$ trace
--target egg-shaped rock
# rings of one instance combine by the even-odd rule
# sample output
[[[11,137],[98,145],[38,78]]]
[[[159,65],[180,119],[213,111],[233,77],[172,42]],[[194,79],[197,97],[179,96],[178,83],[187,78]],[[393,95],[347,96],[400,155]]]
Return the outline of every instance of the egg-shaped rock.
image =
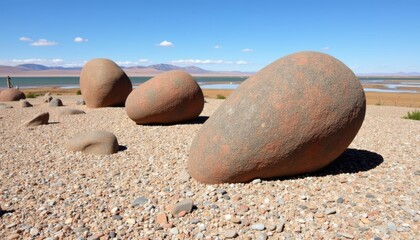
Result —
[[[316,52],[299,52],[282,58],[272,63],[242,83],[202,126],[192,143],[188,161],[188,171],[193,178],[201,182],[210,184],[238,182],[247,182],[256,178],[284,177],[316,171],[329,164],[345,151],[356,135],[364,120],[366,104],[364,91],[358,79],[346,65],[331,56]]]
[[[204,97],[201,89],[193,77],[185,71],[173,70],[157,75],[151,79],[142,84],[131,92],[125,103],[126,114],[137,124],[172,124],[192,120],[198,117],[202,111],[204,106]]]
[[[7,88],[1,91],[0,92],[0,102],[13,101],[18,101],[22,99],[26,99],[26,98],[25,94],[21,91],[17,89],[13,88]]]
[[[126,99],[132,90],[132,85],[130,80],[123,70],[115,63],[111,60],[97,58],[99,59],[92,59],[83,66],[80,76],[80,88],[87,107],[92,108],[123,106]]]

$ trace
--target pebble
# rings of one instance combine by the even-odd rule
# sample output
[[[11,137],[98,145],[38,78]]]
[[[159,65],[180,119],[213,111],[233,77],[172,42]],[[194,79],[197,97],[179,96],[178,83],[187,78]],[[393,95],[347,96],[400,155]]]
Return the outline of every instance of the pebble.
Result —
[[[39,229],[35,228],[31,228],[30,230],[30,234],[31,236],[35,236],[39,234]]]
[[[198,239],[203,239],[204,238],[204,234],[200,232],[198,233],[197,233],[195,238]]]
[[[325,212],[326,215],[336,214],[336,210],[334,209],[326,209]]]
[[[265,228],[264,224],[258,223],[259,224],[255,224],[251,225],[251,229],[256,230],[257,230],[261,231],[265,229]]]
[[[268,239],[268,235],[265,233],[258,233],[256,237],[256,240],[267,240]]]
[[[172,211],[171,211],[174,216],[178,215],[181,211],[186,211],[187,213],[191,213],[193,206],[193,200],[189,199],[186,199],[173,205]]]
[[[258,184],[262,182],[262,180],[260,179],[255,179],[251,182],[254,184]]]
[[[340,238],[340,236],[348,239],[354,239],[354,236],[351,234],[344,232],[338,232],[337,234]]]
[[[228,229],[230,230],[225,230],[223,234],[225,238],[229,238],[228,239],[232,238],[236,238],[238,235],[237,231],[232,229]]]
[[[144,204],[148,202],[148,199],[144,197],[137,197],[132,203],[132,207],[136,207]]]
[[[170,229],[170,233],[173,235],[178,235],[179,233],[179,232],[178,228],[174,227]]]
[[[388,222],[387,225],[387,229],[390,231],[397,231],[397,229],[396,225],[392,222]]]
[[[339,197],[336,202],[339,203],[344,203],[344,198],[340,197]]]

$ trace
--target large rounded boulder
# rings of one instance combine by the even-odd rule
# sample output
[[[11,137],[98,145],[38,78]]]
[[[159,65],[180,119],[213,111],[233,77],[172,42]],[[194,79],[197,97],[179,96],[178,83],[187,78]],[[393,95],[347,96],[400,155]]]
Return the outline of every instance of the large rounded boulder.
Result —
[[[130,80],[123,70],[115,63],[108,59],[93,59],[86,63],[83,68],[80,75],[80,87],[82,95],[86,103],[87,107],[92,108],[123,106],[126,99],[132,90],[132,85]]]
[[[22,99],[26,99],[26,98],[25,94],[21,91],[17,89],[13,88],[7,88],[1,91],[0,92],[0,102],[14,101],[18,101]]]
[[[346,65],[331,56],[316,52],[299,52],[282,58],[272,63],[242,83],[203,125],[193,141],[188,160],[188,170],[192,177],[201,182],[210,184],[238,182],[247,182],[256,178],[281,177],[313,172],[326,166],[344,152],[356,135],[364,120],[366,105],[364,91],[358,79]]]
[[[204,97],[201,89],[193,77],[185,71],[175,70],[160,74],[142,84],[129,95],[125,103],[126,114],[137,124],[172,124],[192,120],[198,117],[202,111],[204,106]]]

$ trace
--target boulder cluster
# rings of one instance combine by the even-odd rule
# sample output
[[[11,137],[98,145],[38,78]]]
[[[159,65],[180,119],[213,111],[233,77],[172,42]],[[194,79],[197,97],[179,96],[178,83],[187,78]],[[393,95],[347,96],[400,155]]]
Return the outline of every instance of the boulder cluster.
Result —
[[[281,58],[267,66],[243,82],[202,126],[192,143],[187,164],[189,175],[200,182],[210,184],[248,182],[254,180],[289,176],[317,171],[329,164],[345,151],[356,135],[364,120],[366,104],[363,88],[354,73],[343,63],[331,56],[316,52],[299,52]],[[137,124],[176,124],[196,119],[202,112],[204,105],[203,92],[192,76],[184,71],[171,71],[157,75],[133,90],[131,81],[118,65],[107,59],[93,59],[84,65],[80,78],[81,93],[88,108],[124,106],[128,117]],[[116,136],[112,133],[104,131],[91,131],[78,134],[70,139],[65,146],[68,150],[104,155],[116,153],[120,148]],[[14,89],[5,89],[0,94],[0,101],[14,101],[25,98],[24,94]],[[23,125],[34,126],[48,123],[49,112],[38,115]],[[63,106],[61,100],[53,98],[48,94],[43,99],[51,106]],[[84,110],[66,109],[60,115],[85,114]],[[21,107],[33,106],[28,102],[22,100]],[[184,206],[192,206],[192,202],[187,202]]]

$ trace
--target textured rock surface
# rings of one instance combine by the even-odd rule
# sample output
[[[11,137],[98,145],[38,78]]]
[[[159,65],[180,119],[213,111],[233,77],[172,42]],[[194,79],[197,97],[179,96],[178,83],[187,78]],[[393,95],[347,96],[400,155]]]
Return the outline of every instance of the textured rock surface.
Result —
[[[25,99],[26,97],[24,93],[17,89],[13,88],[7,88],[1,91],[0,92],[0,102],[3,101],[18,101],[21,99]]]
[[[191,75],[183,71],[176,70],[160,74],[142,84],[129,95],[125,103],[127,115],[138,124],[169,124],[192,120],[198,117],[202,111],[204,106],[204,97],[201,89]]]
[[[40,114],[39,114],[29,121],[24,124],[24,126],[28,127],[37,126],[41,125],[48,124],[49,118],[49,112],[45,112]]]
[[[202,127],[192,143],[187,166],[192,177],[204,183],[246,182],[256,178],[267,178],[293,175],[315,171],[327,165],[339,156],[353,140],[362,124],[365,114],[365,96],[360,82],[350,69],[338,60],[328,55],[315,52],[300,52],[282,58],[269,65],[245,81],[222,105]]]
[[[121,68],[114,62],[108,59],[93,59],[86,63],[81,71],[80,80],[80,87],[84,101],[85,100],[87,107],[92,108],[106,107],[119,106],[123,106],[127,97],[130,93],[132,89],[131,81]]]
[[[80,133],[75,136],[69,140],[65,147],[71,151],[79,151],[92,154],[101,155],[106,155],[115,153],[119,150],[119,145],[116,137],[113,133],[105,131],[92,131]]]

